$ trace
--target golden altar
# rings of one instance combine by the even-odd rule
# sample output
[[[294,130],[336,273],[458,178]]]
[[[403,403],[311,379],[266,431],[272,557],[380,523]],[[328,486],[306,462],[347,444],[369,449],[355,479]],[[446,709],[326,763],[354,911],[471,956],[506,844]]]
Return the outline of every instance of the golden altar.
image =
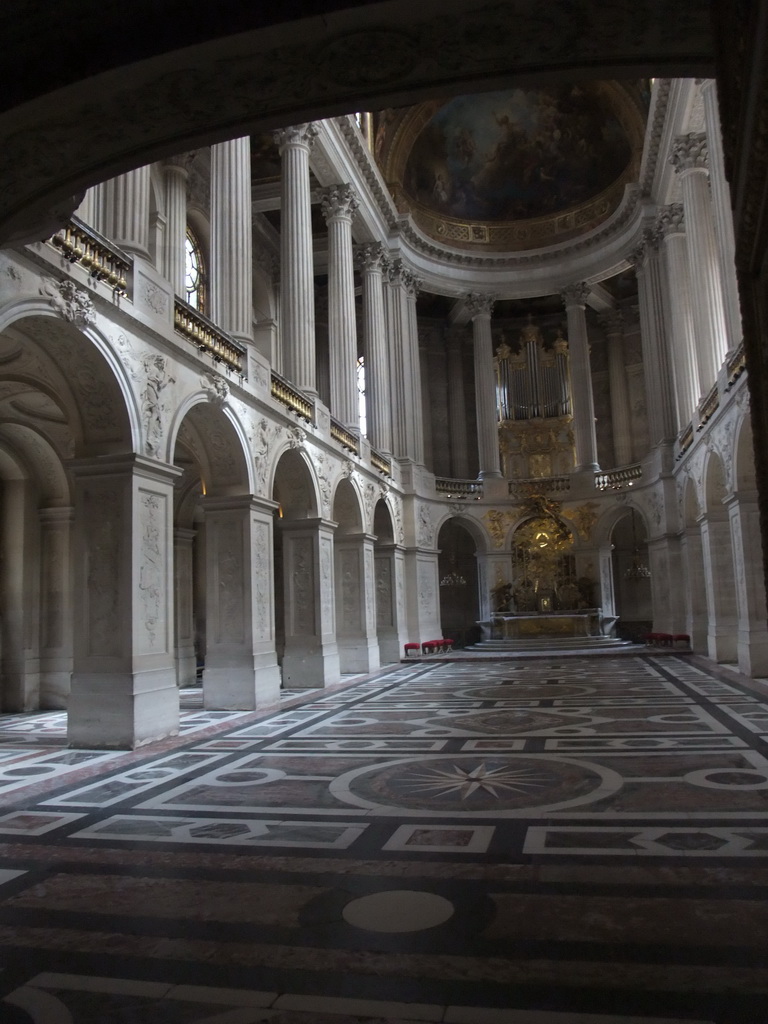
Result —
[[[561,637],[580,637],[601,635],[600,609],[586,609],[581,611],[547,612],[531,614],[501,615],[495,614],[490,621],[490,631],[492,639],[539,639]]]

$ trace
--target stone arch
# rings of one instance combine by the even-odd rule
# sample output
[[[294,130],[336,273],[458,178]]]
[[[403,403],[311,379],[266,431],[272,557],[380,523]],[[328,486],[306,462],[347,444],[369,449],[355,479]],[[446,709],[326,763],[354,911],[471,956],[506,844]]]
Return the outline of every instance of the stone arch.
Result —
[[[628,503],[617,510],[612,519],[610,534],[612,574],[613,578],[614,610],[618,618],[616,630],[620,638],[638,642],[644,634],[652,631],[654,612],[648,551],[649,525],[645,513],[633,503]]]
[[[475,517],[465,513],[453,513],[449,511],[445,511],[436,524],[436,536],[439,536],[440,531],[447,522],[452,521],[459,523],[471,536],[478,552],[484,554],[491,550],[491,541],[487,531]]]
[[[361,497],[358,487],[352,479],[342,477],[337,484],[334,496],[332,510],[332,518],[337,524],[336,536],[348,533],[363,533],[365,526],[365,514]]]
[[[453,640],[456,645],[462,647],[480,640],[480,630],[477,624],[481,616],[478,573],[478,553],[487,554],[487,547],[481,547],[485,538],[475,521],[468,516],[455,515],[444,518],[437,533],[439,604],[442,636]]]
[[[403,645],[407,640],[405,621],[404,578],[405,570],[404,553],[399,544],[396,517],[392,507],[390,495],[379,498],[374,507],[373,515],[374,547],[374,569],[376,600],[376,629],[381,664],[398,663],[403,653]]]
[[[303,449],[295,448],[285,445],[275,459],[272,477],[272,497],[280,506],[280,518],[289,520],[312,518],[319,515],[321,507],[319,489],[314,470],[307,454]]]
[[[252,467],[243,438],[243,430],[230,409],[209,401],[205,394],[199,392],[188,397],[176,411],[169,433],[167,459],[183,472],[174,489],[174,530],[175,641],[177,682],[182,687],[193,686],[202,675],[205,702],[210,706],[221,705],[221,697],[213,694],[204,670],[211,665],[208,653],[209,621],[217,615],[222,598],[221,585],[213,588],[213,582],[222,576],[222,562],[228,551],[218,539],[222,531],[237,529],[224,520],[240,514],[240,504],[253,493]],[[216,544],[210,543],[209,532],[212,527],[216,532]]]
[[[708,618],[706,594],[705,571],[703,558],[701,526],[702,506],[698,486],[693,476],[686,475],[683,481],[681,517],[682,521],[681,555],[682,559],[685,607],[685,633],[689,636],[692,649],[699,653],[707,653],[707,624]]]
[[[52,310],[51,305],[36,299],[26,299],[5,307],[0,315],[0,379],[17,379],[40,390],[64,410],[72,435],[72,451],[67,455],[77,457],[140,450],[141,427],[138,403],[126,369],[109,340],[94,326],[88,325],[81,329],[66,321]]]
[[[340,671],[344,673],[364,673],[379,667],[379,653],[376,629],[374,578],[374,539],[367,531],[366,514],[359,487],[354,479],[342,477],[335,491],[332,514],[336,527],[334,538],[334,562],[336,613],[336,626]]]
[[[173,462],[178,442],[200,453],[201,466],[206,466],[206,493],[226,492],[235,493],[255,493],[256,489],[249,440],[245,429],[231,408],[211,401],[208,394],[200,391],[186,397],[175,410],[169,432],[166,456],[169,462]],[[188,436],[190,430],[197,436],[197,442]],[[214,435],[205,434],[213,428]]]
[[[710,449],[705,459],[703,470],[702,489],[704,504],[700,527],[707,602],[707,645],[709,657],[718,662],[731,662],[736,660],[736,638],[738,618],[733,550],[729,517],[724,501],[728,494],[727,477],[723,460],[718,452]]]
[[[706,455],[703,468],[702,483],[703,511],[708,515],[714,514],[719,515],[722,511],[722,503],[728,492],[727,476],[722,457],[716,450],[710,450]]]
[[[684,481],[682,499],[682,518],[685,529],[698,528],[698,523],[701,513],[701,503],[698,488],[694,479],[690,476],[686,476]]]
[[[736,429],[733,452],[733,488],[736,492],[751,491],[756,488],[754,451],[754,443],[751,418],[748,412],[740,420]]]

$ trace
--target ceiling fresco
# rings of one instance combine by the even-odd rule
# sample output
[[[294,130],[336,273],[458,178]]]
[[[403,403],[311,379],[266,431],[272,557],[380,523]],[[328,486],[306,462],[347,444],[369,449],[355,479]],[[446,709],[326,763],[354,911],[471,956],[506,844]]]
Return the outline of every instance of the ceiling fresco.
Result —
[[[406,110],[384,112],[379,116],[375,152],[401,209],[410,213],[426,232],[451,244],[491,244],[491,248],[520,248],[551,243],[597,225],[619,205],[626,184],[636,175],[643,137],[645,112],[641,88],[604,81],[539,88],[523,88],[431,101]]]

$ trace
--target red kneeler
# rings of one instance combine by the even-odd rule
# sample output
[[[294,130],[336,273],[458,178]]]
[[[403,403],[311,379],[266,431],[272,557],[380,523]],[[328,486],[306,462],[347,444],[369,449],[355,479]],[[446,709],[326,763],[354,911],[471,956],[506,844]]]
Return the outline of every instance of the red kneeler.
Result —
[[[405,657],[411,657],[411,652],[415,650],[417,657],[420,652],[420,644],[411,642],[404,645]]]

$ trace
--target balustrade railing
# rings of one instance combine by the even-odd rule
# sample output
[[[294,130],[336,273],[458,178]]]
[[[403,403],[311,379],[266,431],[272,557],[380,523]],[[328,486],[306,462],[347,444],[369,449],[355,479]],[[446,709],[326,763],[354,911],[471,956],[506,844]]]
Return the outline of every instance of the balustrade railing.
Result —
[[[476,480],[445,478],[436,478],[435,485],[437,492],[442,495],[458,499],[466,499],[471,498],[480,499],[483,495],[483,487],[482,482]]]
[[[642,477],[642,467],[639,463],[605,472],[600,472],[595,474],[595,485],[598,490],[622,490],[626,487],[632,487],[635,481]]]
[[[681,434],[679,440],[679,451],[678,458],[685,454],[692,444],[694,439],[694,428],[692,423],[690,423]]]
[[[558,476],[537,478],[522,478],[509,481],[509,495],[515,497],[521,491],[528,493],[532,491],[540,493],[552,493],[569,491],[571,486],[570,477],[565,475]]]
[[[370,460],[372,466],[380,472],[388,476],[392,477],[392,462],[379,452],[372,448],[371,447]]]
[[[314,405],[306,396],[273,370],[271,374],[271,396],[296,414],[310,422],[314,422]]]
[[[703,400],[699,409],[699,425],[697,429],[701,430],[708,421],[714,414],[718,408],[720,403],[720,398],[717,384],[715,384],[708,394]]]
[[[359,455],[359,439],[338,421],[331,417],[330,429],[331,437],[339,443],[344,448],[354,454]]]
[[[730,357],[727,362],[727,388],[731,388],[746,369],[746,359],[743,341]]]
[[[118,294],[125,295],[127,290],[127,277],[132,267],[132,262],[129,256],[113,245],[104,237],[76,217],[72,217],[68,223],[49,239],[49,243],[61,253],[66,260],[73,264],[79,264],[95,279],[106,283]]]
[[[207,352],[211,354],[214,363],[223,363],[242,377],[246,375],[245,371],[246,351],[245,347],[220,329],[192,306],[177,297],[174,302],[174,325],[176,330],[194,344],[200,352]]]

